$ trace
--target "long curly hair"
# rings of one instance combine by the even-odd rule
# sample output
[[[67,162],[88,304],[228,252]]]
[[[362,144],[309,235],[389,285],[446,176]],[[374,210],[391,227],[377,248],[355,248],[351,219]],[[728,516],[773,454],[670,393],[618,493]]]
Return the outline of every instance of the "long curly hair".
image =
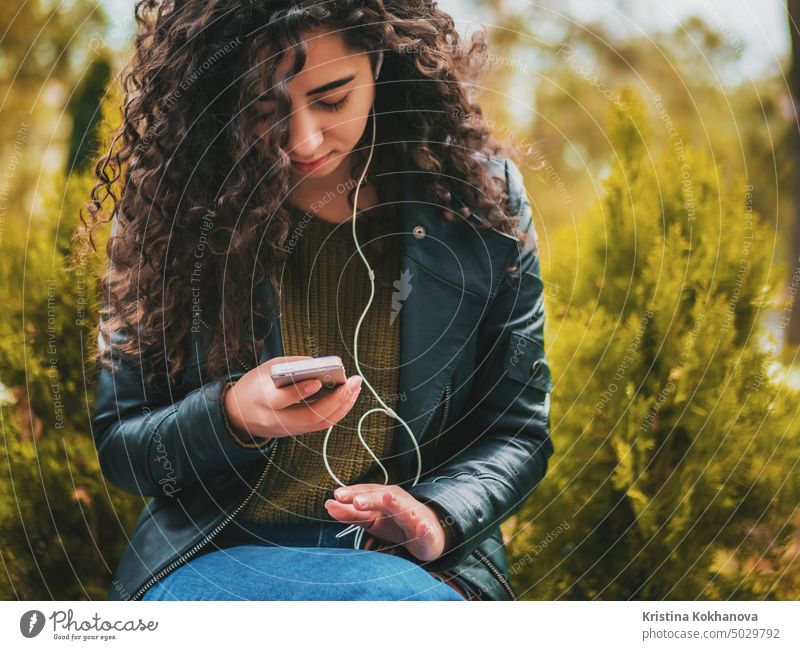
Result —
[[[246,291],[268,280],[279,296],[278,271],[291,225],[291,214],[286,204],[290,164],[287,152],[289,97],[285,84],[306,64],[304,35],[317,28],[337,31],[351,50],[369,53],[374,67],[377,52],[385,52],[375,99],[377,138],[370,170],[381,205],[399,199],[392,173],[402,161],[419,172],[417,185],[427,200],[441,208],[441,217],[451,223],[478,210],[491,227],[519,237],[517,218],[507,214],[507,189],[493,182],[476,153],[491,157],[506,153],[506,148],[494,139],[472,94],[472,85],[486,66],[488,47],[483,32],[462,40],[451,17],[429,0],[138,0],[134,10],[137,26],[134,57],[122,75],[122,122],[94,169],[97,178],[78,233],[90,253],[96,251],[95,230],[112,222],[107,248],[109,264],[99,283],[103,295],[96,360],[107,368],[120,357],[147,363],[147,377],[163,376],[174,382],[187,365],[189,336],[200,305],[209,340],[206,376],[219,379],[227,374],[230,360],[249,357],[256,366],[263,343],[256,322],[275,306],[260,304],[259,291]],[[253,135],[264,118],[256,107],[265,90],[277,107],[262,138]],[[363,170],[371,124],[354,150],[353,179]],[[276,67],[293,50],[293,67],[278,79]],[[463,202],[454,209],[453,193]]]

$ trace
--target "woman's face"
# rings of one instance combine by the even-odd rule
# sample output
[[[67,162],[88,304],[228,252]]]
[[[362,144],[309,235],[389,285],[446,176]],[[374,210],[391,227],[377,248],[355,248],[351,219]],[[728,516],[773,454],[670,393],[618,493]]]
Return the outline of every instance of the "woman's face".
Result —
[[[292,162],[292,175],[298,179],[310,177],[321,178],[332,174],[352,151],[364,132],[374,98],[375,86],[369,57],[366,53],[350,51],[338,33],[313,32],[305,37],[307,48],[307,58],[304,67],[287,85],[290,97],[288,154]],[[290,50],[276,70],[280,76],[290,70],[293,54]],[[273,107],[273,102],[259,102],[258,107],[269,113]]]

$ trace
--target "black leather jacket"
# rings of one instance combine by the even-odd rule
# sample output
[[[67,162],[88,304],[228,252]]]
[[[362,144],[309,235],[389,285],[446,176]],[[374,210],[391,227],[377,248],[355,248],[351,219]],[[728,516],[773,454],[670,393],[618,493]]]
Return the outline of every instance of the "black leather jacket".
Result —
[[[401,306],[401,354],[396,412],[410,425],[423,457],[423,477],[413,486],[417,459],[407,432],[397,424],[392,474],[402,488],[440,512],[453,533],[454,545],[436,561],[420,564],[430,570],[455,569],[492,600],[515,598],[499,524],[518,510],[544,475],[553,449],[549,434],[550,371],[543,350],[543,291],[530,208],[519,171],[513,162],[495,158],[486,162],[492,174],[507,181],[510,198],[528,235],[522,252],[516,239],[494,229],[476,230],[469,221],[443,222],[432,206],[415,196],[413,172],[403,174],[407,200],[402,204],[403,244],[402,269],[411,271],[411,291]],[[209,547],[209,541],[242,510],[268,471],[276,442],[256,450],[240,446],[225,429],[219,396],[224,381],[205,381],[202,374],[207,340],[193,333],[190,341],[191,359],[179,389],[163,390],[143,382],[141,368],[126,361],[100,373],[93,427],[101,468],[108,481],[132,493],[152,496],[137,521],[108,593],[111,600],[139,599],[151,585]],[[262,361],[284,354],[277,319],[268,324]],[[274,304],[268,281],[258,288]],[[247,367],[230,375],[241,376]]]

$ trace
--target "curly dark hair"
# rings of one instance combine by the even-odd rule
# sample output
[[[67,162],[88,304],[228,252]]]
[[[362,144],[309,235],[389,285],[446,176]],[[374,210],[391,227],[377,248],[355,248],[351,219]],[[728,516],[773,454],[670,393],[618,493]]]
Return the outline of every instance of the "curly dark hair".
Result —
[[[479,156],[498,156],[507,150],[492,135],[472,94],[472,84],[486,64],[488,48],[483,32],[475,32],[467,42],[457,34],[452,17],[438,9],[433,0],[139,0],[134,9],[137,26],[134,57],[122,76],[122,122],[95,168],[97,179],[77,234],[90,254],[96,250],[95,229],[113,222],[107,249],[109,265],[99,284],[103,295],[96,359],[107,368],[116,355],[149,362],[148,376],[162,375],[174,381],[187,363],[187,341],[192,327],[193,287],[202,287],[202,313],[211,322],[206,374],[213,379],[225,376],[230,358],[259,358],[262,344],[253,322],[272,306],[259,304],[258,292],[241,290],[269,280],[279,296],[278,275],[292,216],[286,205],[290,163],[287,153],[289,96],[285,85],[306,63],[303,36],[316,28],[337,30],[351,50],[385,57],[376,91],[377,139],[371,168],[380,204],[399,199],[391,173],[403,161],[421,173],[417,182],[427,200],[441,207],[441,217],[451,223],[478,210],[490,227],[518,236],[518,218],[507,214],[507,188],[493,182]],[[255,106],[265,89],[277,106],[265,138],[254,137],[255,126],[264,119]],[[364,167],[368,128],[354,151],[354,179]],[[293,67],[283,78],[276,78],[276,67],[291,49],[294,53]],[[463,205],[454,211],[451,194],[457,194]],[[200,261],[195,254],[201,242],[204,250]],[[265,53],[268,65],[256,64]]]

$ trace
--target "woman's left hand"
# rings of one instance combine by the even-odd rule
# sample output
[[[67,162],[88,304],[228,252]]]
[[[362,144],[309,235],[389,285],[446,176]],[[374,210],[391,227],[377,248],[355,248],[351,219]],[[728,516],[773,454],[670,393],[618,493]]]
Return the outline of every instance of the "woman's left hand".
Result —
[[[372,535],[387,541],[403,545],[412,555],[423,561],[433,561],[443,554],[447,546],[446,532],[436,512],[430,507],[420,502],[399,486],[378,484],[358,484],[339,488],[334,491],[335,499],[328,499],[325,503],[326,510],[335,519],[343,523],[360,525]]]

